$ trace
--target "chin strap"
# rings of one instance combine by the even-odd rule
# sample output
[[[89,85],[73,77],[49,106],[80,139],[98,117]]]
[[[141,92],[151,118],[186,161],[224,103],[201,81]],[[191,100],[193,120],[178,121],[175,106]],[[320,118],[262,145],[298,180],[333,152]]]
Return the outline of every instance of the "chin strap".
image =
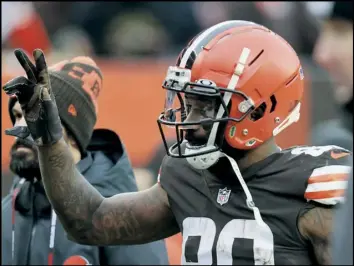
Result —
[[[235,160],[226,154],[223,153],[220,155],[226,157],[229,161],[241,185],[246,196],[246,203],[248,208],[252,210],[257,224],[259,227],[256,229],[259,247],[259,253],[258,260],[254,261],[256,265],[275,265],[274,260],[274,249],[269,247],[269,243],[271,240],[273,247],[273,235],[269,227],[263,220],[261,214],[259,210],[256,206],[254,202],[251,194],[243,178],[238,165]]]
[[[264,226],[265,224],[262,218],[259,210],[256,206],[254,202],[251,194],[243,178],[240,170],[238,165],[234,159],[224,153],[222,153],[222,156],[226,157],[229,161],[242,187],[244,192],[246,195],[246,203],[248,207],[249,208],[253,211],[255,218],[256,221],[260,226]]]

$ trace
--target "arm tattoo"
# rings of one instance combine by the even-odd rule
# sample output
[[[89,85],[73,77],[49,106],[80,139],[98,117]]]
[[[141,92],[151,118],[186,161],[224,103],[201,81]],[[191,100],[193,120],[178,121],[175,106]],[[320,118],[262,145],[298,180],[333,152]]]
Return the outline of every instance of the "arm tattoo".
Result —
[[[170,209],[166,203],[167,199],[165,193],[159,185],[155,185],[153,188],[139,192],[128,193],[116,195],[104,201],[95,213],[93,217],[93,225],[95,229],[90,237],[94,239],[105,239],[106,244],[113,244],[117,242],[127,244],[146,243],[168,237],[179,232],[178,226]],[[139,242],[135,241],[139,238]]]
[[[316,207],[309,211],[304,214],[299,220],[299,231],[305,238],[309,240],[313,247],[315,255],[317,262],[321,265],[327,265],[331,264],[330,243],[330,239],[332,230],[333,214],[333,210],[328,208]]]
[[[130,244],[137,244],[149,242],[167,237],[178,232],[178,228],[173,215],[169,207],[166,192],[158,185],[143,192],[125,193],[108,198],[104,198],[77,170],[71,154],[65,141],[62,139],[52,146],[39,147],[39,159],[42,178],[46,193],[61,222],[66,230],[71,236],[72,239],[82,244],[101,245]]]

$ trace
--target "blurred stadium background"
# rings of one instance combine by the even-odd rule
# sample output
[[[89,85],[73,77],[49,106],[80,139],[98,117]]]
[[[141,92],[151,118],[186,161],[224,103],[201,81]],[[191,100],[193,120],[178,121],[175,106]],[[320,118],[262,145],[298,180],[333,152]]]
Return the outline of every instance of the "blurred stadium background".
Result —
[[[99,98],[99,108],[97,128],[110,128],[117,132],[125,144],[134,167],[142,169],[147,165],[161,143],[161,139],[156,122],[157,117],[163,106],[164,92],[161,87],[168,66],[174,63],[176,57],[185,44],[199,31],[216,23],[226,20],[248,20],[265,25],[286,39],[301,56],[307,82],[300,122],[279,136],[279,141],[282,147],[308,143],[311,130],[318,123],[338,116],[338,108],[334,102],[331,89],[332,85],[326,72],[314,63],[311,56],[321,21],[326,17],[331,8],[332,2],[146,2],[95,2],[2,2],[2,84],[18,74],[23,74],[13,54],[13,49],[19,47],[26,49],[29,54],[35,48],[45,49],[49,65],[77,55],[86,55],[94,58],[103,72],[103,89]],[[9,152],[14,139],[4,135],[3,130],[12,126],[8,115],[7,98],[2,91],[2,197],[6,194],[12,181],[12,175],[8,172]]]

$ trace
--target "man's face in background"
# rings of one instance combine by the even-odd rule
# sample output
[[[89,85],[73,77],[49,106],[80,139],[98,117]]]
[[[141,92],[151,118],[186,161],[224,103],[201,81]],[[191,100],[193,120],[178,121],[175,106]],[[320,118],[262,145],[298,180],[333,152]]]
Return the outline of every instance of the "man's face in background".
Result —
[[[15,174],[21,177],[28,179],[32,179],[35,177],[39,178],[40,174],[37,148],[30,140],[17,138],[15,142],[12,146],[10,152],[10,170]],[[21,108],[19,103],[17,102],[14,106],[11,111],[15,119],[15,126],[27,126],[23,116]]]
[[[40,179],[40,171],[37,146],[35,146],[33,142],[28,139],[16,138],[15,142],[12,146],[10,152],[10,170],[15,174],[26,179],[31,180],[35,178]],[[17,101],[11,111],[15,119],[15,126],[27,126],[19,103]],[[72,141],[68,136],[67,132],[63,125],[63,136],[65,141],[70,144]]]
[[[335,89],[334,94],[336,101],[340,104],[346,104],[353,96],[353,23],[345,20],[333,20],[325,21],[314,50],[314,60],[320,65],[328,71],[334,83]]]

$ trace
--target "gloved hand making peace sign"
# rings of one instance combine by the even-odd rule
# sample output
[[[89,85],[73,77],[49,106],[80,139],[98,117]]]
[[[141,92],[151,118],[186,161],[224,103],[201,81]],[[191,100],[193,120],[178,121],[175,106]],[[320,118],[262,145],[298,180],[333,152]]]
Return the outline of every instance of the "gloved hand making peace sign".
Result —
[[[27,126],[16,126],[13,128],[5,130],[5,134],[22,138],[26,138],[31,135],[35,143],[39,146],[49,144],[53,144],[59,140],[62,136],[62,128],[54,95],[52,91],[47,66],[43,52],[39,49],[33,50],[33,55],[35,62],[35,66],[22,49],[16,49],[14,53],[19,62],[27,74],[27,78],[20,76],[13,79],[6,83],[3,87],[4,91],[10,96],[17,97],[22,109]]]

